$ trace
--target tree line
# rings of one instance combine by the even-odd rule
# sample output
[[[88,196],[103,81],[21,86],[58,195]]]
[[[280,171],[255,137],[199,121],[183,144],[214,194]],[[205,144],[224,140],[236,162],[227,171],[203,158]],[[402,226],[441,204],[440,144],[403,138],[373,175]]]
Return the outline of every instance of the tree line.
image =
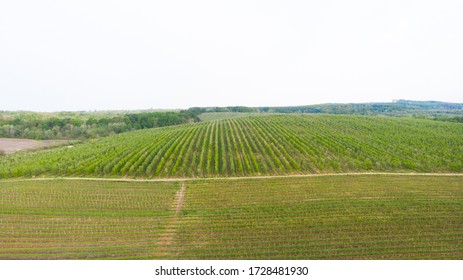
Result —
[[[42,140],[59,139],[83,139],[96,138],[135,130],[160,127],[175,125],[186,123],[199,121],[199,116],[193,111],[183,110],[179,112],[153,112],[133,113],[113,116],[109,114],[107,115],[79,115],[68,117],[53,116],[44,118],[34,113],[23,113],[12,116],[4,116],[0,117],[0,137],[11,138],[22,138]]]
[[[398,116],[413,116],[435,120],[453,122],[463,122],[463,104],[432,101],[420,101],[396,100],[388,103],[326,104],[300,106],[264,107],[229,106],[225,107],[195,107],[175,112],[136,112],[132,113],[112,111],[102,112],[63,112],[47,114],[28,112],[0,112],[0,137],[15,138],[22,138],[42,140],[57,139],[83,139],[96,138],[135,130],[168,126],[200,121],[199,115],[203,113],[218,112],[243,113],[265,113],[298,114],[304,113],[319,114],[377,115]]]
[[[226,107],[213,107],[191,108],[189,109],[204,113],[209,112],[222,112],[245,113],[279,113],[288,114],[286,113],[337,114],[364,115],[377,115],[400,116],[409,115],[424,116],[463,115],[463,103],[453,103],[433,101],[413,101],[400,99],[392,102],[374,103],[338,103],[295,106],[277,106],[273,107],[269,106],[259,107],[232,106]],[[458,119],[448,120],[451,121],[458,121]]]

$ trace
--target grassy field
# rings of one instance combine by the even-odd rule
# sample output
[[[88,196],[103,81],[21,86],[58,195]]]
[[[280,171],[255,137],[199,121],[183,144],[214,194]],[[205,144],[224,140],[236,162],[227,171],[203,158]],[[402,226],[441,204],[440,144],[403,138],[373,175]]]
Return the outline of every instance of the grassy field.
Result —
[[[463,172],[463,126],[459,124],[409,118],[376,117],[337,115],[268,115],[236,118],[125,133],[77,145],[72,149],[65,148],[31,153],[21,153],[0,157],[0,178],[43,176],[124,177],[142,178],[223,177],[323,173],[362,172],[367,171],[406,172]]]
[[[248,179],[195,180],[164,182],[127,182],[56,180],[38,181],[0,181],[0,259],[7,259],[266,259],[463,259],[463,176],[389,175],[340,175],[333,176],[292,177]]]

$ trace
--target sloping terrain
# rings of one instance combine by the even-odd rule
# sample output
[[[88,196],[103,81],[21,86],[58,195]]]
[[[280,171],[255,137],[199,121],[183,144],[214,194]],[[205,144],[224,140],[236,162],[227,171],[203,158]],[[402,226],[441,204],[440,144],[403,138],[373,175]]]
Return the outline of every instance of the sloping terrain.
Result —
[[[386,171],[391,172],[463,172],[463,125],[410,118],[376,117],[337,115],[268,115],[238,118],[130,132],[80,144],[71,149],[67,148],[5,156],[0,158],[0,178],[39,176],[133,177],[148,178],[209,177],[246,176],[323,173]]]

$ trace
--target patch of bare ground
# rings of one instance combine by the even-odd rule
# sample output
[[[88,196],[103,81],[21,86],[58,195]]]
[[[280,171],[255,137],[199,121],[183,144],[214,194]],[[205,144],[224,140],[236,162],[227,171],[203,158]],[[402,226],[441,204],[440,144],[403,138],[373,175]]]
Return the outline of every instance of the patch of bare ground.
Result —
[[[180,219],[179,215],[182,208],[185,195],[186,191],[186,184],[184,180],[181,185],[181,189],[177,192],[174,200],[172,204],[172,211],[175,211],[174,216],[170,217],[168,221],[165,229],[163,233],[161,234],[157,243],[157,250],[155,256],[160,258],[170,256],[169,248],[173,243],[174,239]]]
[[[24,150],[33,150],[46,149],[65,145],[69,145],[76,141],[70,140],[36,140],[28,139],[6,138],[0,138],[0,155],[2,151],[6,154],[10,154],[16,152]]]

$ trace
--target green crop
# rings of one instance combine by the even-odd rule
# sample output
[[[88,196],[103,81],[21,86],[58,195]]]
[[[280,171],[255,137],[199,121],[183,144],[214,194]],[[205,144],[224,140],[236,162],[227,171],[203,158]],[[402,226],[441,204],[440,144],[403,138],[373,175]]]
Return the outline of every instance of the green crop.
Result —
[[[0,158],[0,178],[42,176],[130,177],[137,178],[218,177],[353,172],[463,172],[463,126],[459,124],[409,118],[327,115],[266,115],[236,118],[125,133],[75,145],[73,149],[65,148],[4,156]]]
[[[50,181],[7,182],[1,181],[0,186],[0,259],[119,259],[156,258],[162,246],[160,239],[174,214],[171,205],[180,186],[178,182],[166,183],[118,182]]]
[[[333,175],[296,177],[192,180],[171,182],[126,182],[87,180],[56,180],[52,179],[19,181],[0,180],[0,259],[463,259],[463,181],[461,176],[407,175]]]
[[[352,176],[335,176],[229,180],[189,182],[176,239],[170,248],[170,257],[182,259],[461,259],[463,255],[463,182],[462,177],[389,175],[356,175]]]

